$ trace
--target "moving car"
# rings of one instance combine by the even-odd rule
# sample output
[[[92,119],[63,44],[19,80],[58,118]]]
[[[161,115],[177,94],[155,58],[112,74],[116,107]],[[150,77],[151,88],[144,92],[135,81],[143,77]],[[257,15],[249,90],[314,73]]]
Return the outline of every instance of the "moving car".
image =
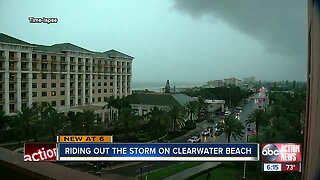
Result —
[[[231,115],[231,112],[230,111],[226,111],[224,115],[227,116]]]
[[[238,112],[242,112],[242,107],[236,107],[236,109]]]
[[[202,132],[201,135],[204,136],[210,136],[210,134],[211,134],[209,130],[206,130]]]
[[[201,138],[197,136],[191,136],[187,141],[187,142],[194,143],[201,142]]]

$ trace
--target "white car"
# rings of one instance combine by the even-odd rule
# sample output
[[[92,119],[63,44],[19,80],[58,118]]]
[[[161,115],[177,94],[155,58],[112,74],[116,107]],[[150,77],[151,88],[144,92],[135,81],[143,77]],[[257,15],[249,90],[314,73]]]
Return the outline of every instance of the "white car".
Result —
[[[210,136],[210,131],[206,130],[207,131],[204,131],[200,134],[203,136]]]
[[[225,116],[227,116],[231,115],[231,112],[230,111],[226,111],[225,114]]]
[[[190,137],[187,141],[187,142],[194,143],[201,142],[201,138],[197,136],[194,136]]]

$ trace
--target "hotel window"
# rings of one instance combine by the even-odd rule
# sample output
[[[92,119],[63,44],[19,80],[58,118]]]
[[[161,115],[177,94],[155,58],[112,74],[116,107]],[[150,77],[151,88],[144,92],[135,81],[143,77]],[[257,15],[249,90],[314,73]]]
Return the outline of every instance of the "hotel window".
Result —
[[[98,79],[101,79],[101,75],[98,75]]]
[[[96,90],[92,89],[92,93],[95,93],[95,91]]]
[[[107,93],[107,89],[104,89],[104,93]]]
[[[37,54],[32,54],[32,59],[37,59]]]
[[[47,74],[42,74],[42,79],[47,79]]]
[[[60,83],[60,87],[65,87],[65,83]]]
[[[61,61],[64,62],[65,61],[65,57],[60,57]]]
[[[95,98],[92,98],[92,102],[95,102]]]
[[[98,102],[101,102],[101,97],[98,97]]]
[[[32,88],[37,88],[37,83],[32,83]]]
[[[32,97],[37,97],[37,92],[32,92]]]
[[[33,79],[37,79],[37,74],[33,73],[32,76],[33,74]]]
[[[60,91],[60,95],[65,95],[65,91]]]
[[[51,58],[54,62],[56,60],[56,56],[51,56]]]
[[[98,89],[98,93],[101,93],[101,89]]]
[[[56,101],[52,101],[51,104],[52,106],[56,106]]]
[[[42,92],[42,97],[43,97],[47,96],[47,92]]]
[[[41,56],[42,60],[46,60],[47,59],[47,55],[43,55]]]
[[[61,74],[60,77],[60,79],[65,79],[65,74]]]
[[[56,96],[56,91],[51,91],[51,96]]]
[[[56,79],[56,74],[51,74],[51,79]]]
[[[47,88],[47,83],[42,83],[42,88]]]
[[[92,86],[95,86],[95,83],[93,81]]]
[[[108,76],[106,75],[104,75],[104,79],[108,79]]]
[[[107,86],[107,82],[104,82],[104,86]]]
[[[60,105],[65,105],[65,100],[61,100]]]
[[[110,82],[110,86],[113,86],[113,82]]]
[[[101,82],[98,82],[98,86],[101,86]]]
[[[55,88],[56,87],[56,83],[51,83],[51,88]]]

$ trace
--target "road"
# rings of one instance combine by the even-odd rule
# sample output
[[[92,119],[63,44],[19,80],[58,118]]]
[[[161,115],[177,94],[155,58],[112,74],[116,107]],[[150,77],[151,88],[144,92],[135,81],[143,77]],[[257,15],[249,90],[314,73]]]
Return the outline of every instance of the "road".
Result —
[[[143,169],[143,173],[147,173],[148,169],[148,165],[150,164],[150,171],[152,171],[170,166],[181,162],[142,162],[137,164],[111,170],[103,170],[105,175],[109,173],[122,175],[132,177],[139,175],[141,167],[145,166]],[[244,106],[242,111],[240,114],[240,120],[245,126],[245,121],[248,117],[250,113],[252,113],[254,109],[254,102],[255,101],[251,100]],[[215,137],[216,136],[210,137],[202,137],[202,142],[205,143],[225,143],[227,142],[227,138],[222,134],[221,136]],[[204,122],[198,124],[197,128],[195,130],[191,131],[191,134],[199,134],[203,131],[207,129],[208,126],[214,126],[215,123],[211,122],[204,121]],[[183,136],[172,141],[170,142],[176,142],[185,143],[189,137],[191,135],[189,134],[184,136]],[[231,142],[245,142],[245,137],[244,137],[240,140],[235,141],[235,140],[231,138]]]

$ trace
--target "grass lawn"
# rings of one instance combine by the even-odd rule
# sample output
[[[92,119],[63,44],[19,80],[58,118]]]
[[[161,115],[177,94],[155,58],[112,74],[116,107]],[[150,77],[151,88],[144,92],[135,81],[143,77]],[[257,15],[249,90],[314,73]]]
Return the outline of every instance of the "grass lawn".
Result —
[[[201,164],[205,162],[184,162],[179,164],[171,166],[170,166],[166,168],[161,169],[151,172],[148,176],[148,180],[152,180],[161,179],[168,177],[177,173],[193,167]],[[144,174],[143,179],[146,179],[146,177]],[[140,178],[140,177],[141,176],[137,177]]]
[[[210,179],[215,179],[232,180],[236,180],[238,176],[242,176],[243,174],[243,169],[238,168],[226,167],[219,167],[210,171],[211,177]],[[246,179],[253,180],[262,180],[263,178],[256,173],[254,172],[246,171]],[[205,180],[208,174],[206,173],[205,173],[193,178],[191,179],[193,180]]]

